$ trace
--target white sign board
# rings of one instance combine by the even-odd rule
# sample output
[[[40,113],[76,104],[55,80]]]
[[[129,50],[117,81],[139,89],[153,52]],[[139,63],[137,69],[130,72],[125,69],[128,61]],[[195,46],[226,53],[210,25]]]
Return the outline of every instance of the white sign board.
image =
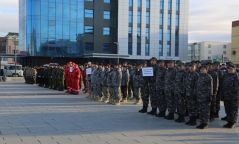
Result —
[[[92,73],[92,68],[87,68],[86,70],[86,74],[89,75],[93,74]]]
[[[142,73],[144,77],[149,77],[154,76],[154,74],[153,67],[146,67],[142,68]]]

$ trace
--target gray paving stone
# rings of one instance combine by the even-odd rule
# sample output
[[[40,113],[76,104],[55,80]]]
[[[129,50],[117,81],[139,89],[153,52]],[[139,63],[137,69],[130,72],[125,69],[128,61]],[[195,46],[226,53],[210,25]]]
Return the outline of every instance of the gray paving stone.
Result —
[[[198,130],[193,127],[189,127],[183,124],[178,124],[173,122],[139,113],[137,112],[140,107],[128,104],[120,106],[107,105],[100,103],[90,101],[82,95],[77,96],[73,95],[68,95],[63,92],[55,91],[39,87],[35,85],[29,85],[18,82],[16,83],[10,82],[8,83],[0,83],[0,144],[166,144],[164,143],[176,144],[238,144],[239,138],[239,130],[238,128],[230,130],[221,128],[221,127],[225,122],[218,120],[210,124],[210,128],[205,130]],[[226,116],[222,106],[221,116]]]

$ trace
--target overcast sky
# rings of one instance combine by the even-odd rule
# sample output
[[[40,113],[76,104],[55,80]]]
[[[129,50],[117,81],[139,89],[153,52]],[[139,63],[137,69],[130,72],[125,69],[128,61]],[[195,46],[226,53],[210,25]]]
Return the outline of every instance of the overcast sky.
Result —
[[[209,40],[218,41],[230,41],[231,29],[231,22],[235,20],[239,20],[239,10],[238,12],[239,4],[239,0],[190,0],[190,6],[189,29],[189,42],[202,41],[211,41]],[[0,0],[0,36],[4,35],[8,32],[18,32],[18,0]]]

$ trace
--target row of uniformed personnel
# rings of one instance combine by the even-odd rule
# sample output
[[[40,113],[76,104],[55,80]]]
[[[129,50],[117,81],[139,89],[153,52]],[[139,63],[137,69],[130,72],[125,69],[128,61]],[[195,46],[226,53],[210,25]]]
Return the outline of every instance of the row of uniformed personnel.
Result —
[[[53,89],[61,91],[64,91],[65,87],[64,86],[64,68],[60,66],[50,66],[48,67],[44,66],[46,67],[37,67],[33,68],[27,67],[24,69],[24,76],[26,83],[31,84],[37,84],[42,87]]]
[[[221,119],[229,122],[223,127],[227,128],[231,128],[235,127],[238,113],[239,89],[239,81],[235,65],[231,63],[220,66],[220,63],[206,63],[202,64],[198,62],[185,63],[179,62],[175,64],[173,61],[159,61],[155,58],[151,58],[150,63],[140,64],[135,67],[126,63],[122,65],[93,65],[91,64],[87,67],[92,69],[92,73],[87,75],[90,88],[91,88],[90,94],[90,98],[118,105],[123,102],[125,102],[132,97],[137,100],[134,103],[139,104],[141,98],[143,103],[143,107],[139,112],[157,116],[158,117],[164,117],[169,120],[174,120],[177,122],[181,123],[186,121],[186,124],[193,126],[197,124],[197,119],[200,119],[200,124],[196,127],[202,129],[208,127],[209,122],[219,117],[220,101],[224,101],[225,109],[227,116]],[[147,77],[142,75],[142,67],[153,67],[153,76]],[[149,103],[153,109],[149,112],[148,111]],[[189,116],[189,121],[184,120],[186,116]],[[177,114],[177,119],[175,116]]]

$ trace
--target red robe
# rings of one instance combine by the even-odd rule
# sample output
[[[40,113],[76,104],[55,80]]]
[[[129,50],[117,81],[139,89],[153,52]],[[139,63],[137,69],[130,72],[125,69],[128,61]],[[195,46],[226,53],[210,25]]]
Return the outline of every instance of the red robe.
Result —
[[[71,93],[74,94],[79,94],[80,92],[80,85],[81,71],[79,67],[77,67],[79,66],[75,64],[74,67],[71,77],[72,89]]]

